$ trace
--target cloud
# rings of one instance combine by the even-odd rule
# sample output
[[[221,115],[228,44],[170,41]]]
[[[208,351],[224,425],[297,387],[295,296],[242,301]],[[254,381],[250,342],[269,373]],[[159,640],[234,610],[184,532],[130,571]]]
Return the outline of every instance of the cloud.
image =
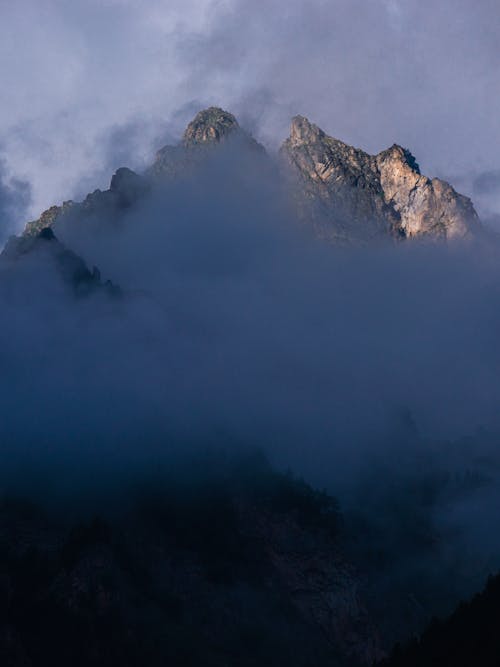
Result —
[[[474,192],[480,195],[496,194],[500,193],[500,170],[491,170],[479,174],[475,179],[473,183]]]
[[[19,180],[15,178],[9,178],[6,172],[4,165],[0,158],[0,244],[3,244],[10,234],[17,232],[19,217],[26,213],[30,199],[30,189],[28,183]]]
[[[425,171],[433,175],[497,169],[498,124],[492,109],[498,108],[498,31],[500,19],[497,2],[485,0],[478,6],[466,0],[441,2],[438,7],[427,1],[378,2],[359,0],[269,2],[193,0],[181,3],[158,0],[66,3],[56,0],[41,4],[26,0],[5,9],[0,34],[0,56],[5,64],[2,84],[10,99],[0,112],[0,136],[6,148],[9,170],[33,184],[33,215],[49,205],[81,193],[82,184],[96,178],[92,188],[107,184],[102,170],[108,159],[106,134],[124,133],[129,126],[141,127],[140,140],[116,154],[116,164],[125,159],[132,165],[142,163],[158,146],[159,136],[177,134],[195,110],[213,102],[239,114],[247,125],[272,146],[285,136],[290,115],[304,113],[337,137],[374,152],[398,142],[412,149]]]

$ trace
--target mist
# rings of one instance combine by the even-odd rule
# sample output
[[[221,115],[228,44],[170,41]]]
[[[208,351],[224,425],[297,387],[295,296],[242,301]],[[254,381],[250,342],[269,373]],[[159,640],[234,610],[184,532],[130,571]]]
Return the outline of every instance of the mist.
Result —
[[[225,451],[234,457],[258,449],[279,470],[288,470],[339,498],[355,559],[383,545],[392,567],[391,590],[425,580],[436,598],[438,588],[448,604],[481,585],[485,575],[500,565],[500,543],[489,527],[500,502],[498,438],[500,290],[500,247],[494,237],[447,245],[412,242],[356,247],[332,246],[315,238],[311,229],[297,220],[277,162],[229,142],[175,182],[153,184],[149,193],[133,206],[117,212],[106,208],[67,214],[53,227],[58,240],[38,239],[24,255],[5,251],[0,268],[1,332],[1,483],[4,494],[31,495],[60,506],[97,507],[109,496],[126,493],[129,484],[162,469],[172,476],[208,451]],[[99,268],[102,285],[82,292],[74,289],[59,242]],[[373,576],[375,591],[387,596],[385,574]]]

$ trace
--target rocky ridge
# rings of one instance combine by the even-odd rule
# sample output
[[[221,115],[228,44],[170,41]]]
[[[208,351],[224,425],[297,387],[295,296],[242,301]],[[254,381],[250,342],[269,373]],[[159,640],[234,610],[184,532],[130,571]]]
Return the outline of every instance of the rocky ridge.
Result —
[[[451,185],[437,178],[431,179],[421,174],[416,160],[408,150],[396,145],[376,155],[371,155],[328,135],[306,118],[297,115],[292,121],[290,135],[280,148],[281,164],[289,179],[290,195],[302,220],[313,225],[317,235],[334,242],[360,242],[388,238],[396,239],[415,238],[450,240],[467,238],[481,232],[481,225],[470,199],[456,192]],[[168,145],[159,150],[151,167],[141,176],[126,168],[119,169],[112,178],[110,188],[105,191],[96,190],[80,203],[68,201],[48,209],[38,219],[27,224],[24,235],[36,235],[42,229],[69,215],[90,215],[98,213],[114,217],[143,197],[152,187],[192,174],[217,147],[231,145],[236,154],[257,156],[266,163],[270,161],[263,147],[242,129],[233,115],[221,109],[211,107],[198,113],[185,130],[182,140],[175,146]]]
[[[449,184],[439,179],[430,179],[422,175],[415,159],[408,150],[396,145],[374,156],[329,136],[306,118],[297,115],[292,121],[290,137],[282,145],[281,154],[296,175],[295,196],[302,218],[312,220],[321,235],[331,240],[349,241],[356,240],[366,241],[378,237],[452,239],[465,238],[480,231],[480,223],[470,199],[457,193]]]

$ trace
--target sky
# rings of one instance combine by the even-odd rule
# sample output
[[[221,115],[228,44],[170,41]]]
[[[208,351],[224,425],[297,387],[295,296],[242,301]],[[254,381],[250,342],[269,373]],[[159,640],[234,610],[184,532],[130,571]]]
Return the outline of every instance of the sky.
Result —
[[[119,0],[18,0],[0,0],[0,150],[3,189],[19,189],[19,204],[7,222],[10,228],[21,229],[27,217],[34,217],[50,205],[108,186],[112,172],[123,164],[140,169],[150,161],[156,148],[178,139],[185,125],[199,109],[212,104],[228,109],[272,151],[287,135],[290,117],[300,112],[332,135],[374,153],[396,142],[411,149],[425,173],[446,178],[473,198],[483,218],[500,228],[500,158],[498,154],[500,90],[500,6],[496,0],[349,0]]]

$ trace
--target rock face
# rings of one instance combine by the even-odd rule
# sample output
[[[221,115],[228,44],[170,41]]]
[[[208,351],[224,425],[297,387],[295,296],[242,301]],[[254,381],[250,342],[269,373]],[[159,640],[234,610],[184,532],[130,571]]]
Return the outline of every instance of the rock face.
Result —
[[[457,193],[448,183],[436,178],[432,180],[421,174],[419,167],[410,152],[395,144],[375,157],[380,175],[380,181],[386,202],[394,208],[400,216],[400,224],[402,232],[406,237],[425,236],[447,239],[463,238],[479,230],[480,223],[471,201],[466,197]]]
[[[297,178],[295,196],[301,217],[313,222],[320,235],[335,241],[364,241],[389,235],[398,238],[424,237],[438,239],[460,239],[480,231],[479,219],[470,200],[459,194],[446,182],[421,175],[419,167],[409,151],[396,145],[374,157],[329,136],[305,118],[297,115],[292,121],[290,136],[282,145],[281,153]]]
[[[424,238],[449,240],[466,238],[480,232],[481,226],[471,201],[458,193],[446,182],[421,175],[418,165],[409,151],[396,145],[374,156],[327,135],[302,115],[292,119],[290,135],[283,144],[280,151],[290,181],[290,196],[303,220],[313,225],[318,236],[334,242],[367,242],[384,239]],[[263,147],[241,128],[233,115],[215,106],[198,113],[188,126],[179,144],[165,146],[158,151],[154,162],[144,175],[139,175],[126,168],[119,169],[113,177],[109,190],[92,192],[80,205],[70,201],[46,210],[38,220],[26,224],[25,235],[37,235],[40,230],[69,215],[84,217],[98,214],[109,218],[118,217],[123,209],[134,205],[153,187],[190,176],[208,159],[228,149],[241,163],[248,162],[248,171],[268,169],[271,162]]]
[[[292,120],[290,136],[283,144],[281,152],[298,177],[295,189],[295,196],[301,217],[312,221],[317,231],[321,236],[333,241],[368,240],[374,238],[399,234],[399,217],[392,207],[386,203],[378,171],[376,158],[367,154],[325,134],[322,130],[302,116],[297,116]]]

